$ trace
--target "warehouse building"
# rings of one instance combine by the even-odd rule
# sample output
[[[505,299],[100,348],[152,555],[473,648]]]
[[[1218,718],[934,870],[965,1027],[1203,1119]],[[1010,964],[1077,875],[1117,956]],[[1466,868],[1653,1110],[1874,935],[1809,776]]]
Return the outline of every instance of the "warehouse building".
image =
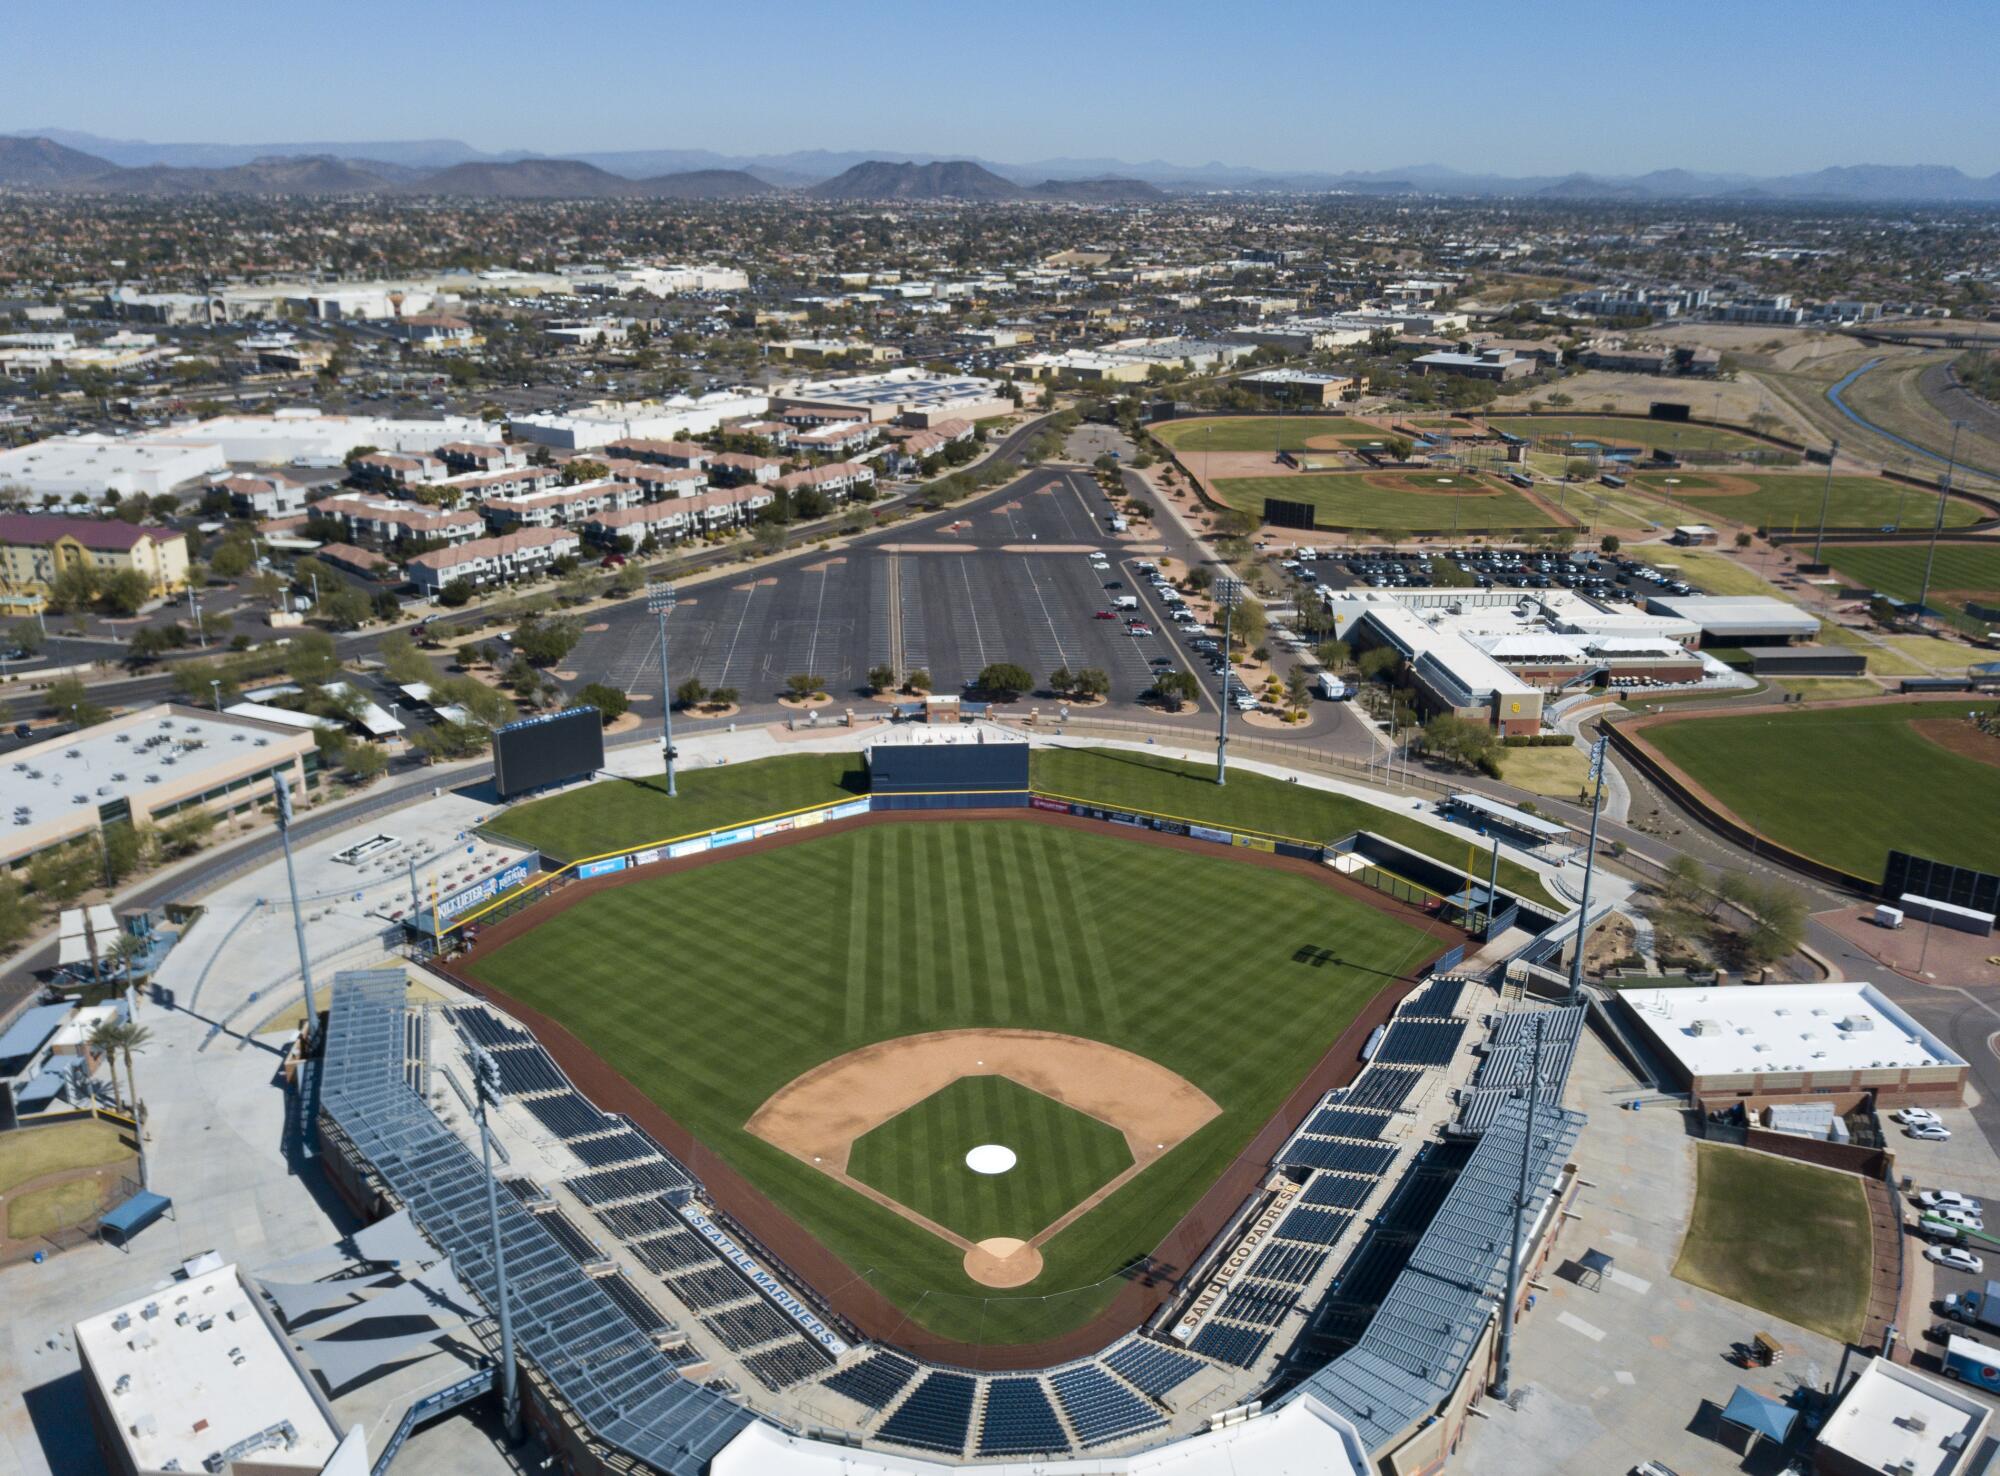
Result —
[[[1737,647],[1755,644],[1784,644],[1796,640],[1810,640],[1819,634],[1818,618],[1782,600],[1766,596],[1653,596],[1646,601],[1646,611],[1691,622],[1699,629],[1700,644]]]
[[[922,428],[943,419],[958,418],[976,421],[1011,414],[1016,408],[999,381],[970,376],[939,374],[916,368],[903,368],[872,375],[836,379],[800,380],[773,387],[773,406],[854,411],[877,423],[894,421]]]
[[[1969,1067],[1936,1036],[1870,983],[1839,983],[1698,988],[1630,989],[1619,991],[1620,1006],[1682,1086],[1707,1110],[1755,1099],[1813,1096],[1829,1099],[1842,1111],[1870,1094],[1879,1109],[1905,1103],[1960,1105]]]
[[[674,396],[661,400],[627,402],[601,401],[574,413],[538,413],[515,416],[508,422],[516,440],[536,443],[557,450],[588,451],[626,440],[683,440],[715,431],[726,422],[763,415],[771,405],[767,396],[744,389],[711,392],[697,397]]]
[[[283,779],[300,797],[319,772],[318,751],[310,733],[252,719],[171,704],[161,704],[11,752],[0,769],[0,810],[11,817],[0,846],[0,864],[15,868],[44,850],[94,835],[108,824],[159,825],[197,807],[224,817],[271,801],[273,779]]]

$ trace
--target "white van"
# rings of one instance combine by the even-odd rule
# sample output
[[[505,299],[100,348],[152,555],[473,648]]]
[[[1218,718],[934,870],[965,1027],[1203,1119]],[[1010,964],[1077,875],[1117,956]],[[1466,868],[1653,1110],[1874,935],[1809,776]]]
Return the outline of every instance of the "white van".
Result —
[[[1127,595],[1114,598],[1113,603],[1113,608],[1121,610],[1137,610],[1139,603],[1137,597]]]

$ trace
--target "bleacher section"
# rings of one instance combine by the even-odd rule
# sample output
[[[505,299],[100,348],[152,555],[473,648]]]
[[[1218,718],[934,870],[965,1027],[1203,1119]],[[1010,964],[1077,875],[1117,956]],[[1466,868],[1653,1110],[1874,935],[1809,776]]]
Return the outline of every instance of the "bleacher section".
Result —
[[[1143,1393],[1156,1399],[1163,1397],[1200,1371],[1205,1365],[1199,1360],[1135,1336],[1102,1354],[1102,1362]]]
[[[918,1365],[904,1356],[882,1350],[823,1380],[826,1387],[872,1409],[880,1410],[892,1402],[918,1370]]]
[[[1569,1073],[1584,1022],[1585,1010],[1581,1005],[1539,1009],[1522,1009],[1491,1017],[1489,1040],[1472,1085],[1462,1096],[1457,1128],[1470,1135],[1486,1131],[1503,1106],[1533,1077],[1536,1030],[1541,1032],[1541,1086],[1538,1096],[1544,1103],[1557,1100]]]
[[[1459,1000],[1467,983],[1463,977],[1452,975],[1440,975],[1434,977],[1419,990],[1407,997],[1399,1008],[1398,1013],[1402,1018],[1425,1019],[1444,1019],[1453,1017]]]
[[[1211,1320],[1196,1336],[1192,1345],[1196,1351],[1224,1363],[1246,1369],[1253,1365],[1271,1340],[1272,1334],[1267,1330],[1254,1330]]]
[[[885,1442],[954,1455],[963,1453],[968,1438],[978,1380],[962,1374],[934,1371],[925,1377],[882,1424],[876,1435]]]
[[[1094,1364],[1083,1364],[1055,1371],[1049,1378],[1080,1445],[1088,1449],[1164,1424],[1163,1417],[1137,1395]]]
[[[1439,1066],[1449,1063],[1466,1028],[1463,1021],[1433,1021],[1407,1020],[1399,1017],[1389,1028],[1372,1060],[1382,1063]]]
[[[1340,1105],[1392,1112],[1400,1108],[1421,1079],[1422,1072],[1414,1069],[1386,1069],[1381,1065],[1372,1065],[1353,1085],[1331,1095]]]
[[[582,1137],[605,1132],[614,1124],[576,1093],[564,1093],[559,1095],[526,1099],[521,1104],[542,1123],[545,1128],[559,1139]]]
[[[977,1448],[980,1456],[1026,1455],[1067,1452],[1071,1444],[1039,1379],[1028,1377],[994,1379],[989,1382]]]

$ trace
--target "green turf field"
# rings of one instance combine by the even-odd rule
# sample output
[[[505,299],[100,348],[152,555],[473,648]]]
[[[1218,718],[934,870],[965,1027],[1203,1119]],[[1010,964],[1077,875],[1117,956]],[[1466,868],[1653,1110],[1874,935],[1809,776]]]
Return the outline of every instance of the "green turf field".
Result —
[[[847,1168],[851,1176],[974,1242],[994,1237],[1031,1238],[1133,1164],[1125,1136],[1108,1124],[1001,1076],[965,1076],[855,1141]],[[1018,1154],[1015,1168],[999,1174],[982,1174],[967,1166],[966,1154],[985,1143],[1007,1146]]]
[[[1417,928],[1306,878],[1121,837],[1004,819],[868,827],[597,892],[479,962],[477,976],[563,1023],[917,1320],[942,1336],[999,1343],[1039,1340],[1088,1321],[1119,1289],[1119,1269],[1149,1250],[1209,1186],[1370,998],[1437,948]],[[1043,1273],[1016,1293],[990,1293],[965,1277],[959,1250],[743,1129],[766,1098],[813,1066],[862,1046],[923,1031],[978,1027],[1051,1029],[1121,1046],[1181,1074],[1220,1105],[1221,1114],[1043,1247]],[[1313,946],[1333,950],[1341,962],[1312,968],[1296,958]]]
[[[669,800],[659,777],[642,780],[611,779],[512,807],[489,829],[564,862],[776,815],[817,804],[832,804],[868,792],[866,765],[859,754],[779,755],[749,763],[682,769],[677,776],[678,796]]]
[[[1976,699],[1965,697],[1939,702],[1738,714],[1686,720],[1647,728],[1642,736],[1748,824],[1777,842],[1866,878],[1879,878],[1888,849],[1898,848],[1961,866],[2000,871],[2000,832],[1991,821],[2000,811],[2000,769],[1947,751],[1907,726],[1914,718],[1961,718]]]
[[[1221,478],[1213,485],[1216,493],[1226,504],[1261,516],[1266,497],[1312,503],[1317,526],[1332,528],[1401,529],[1410,532],[1473,532],[1520,529],[1552,529],[1570,525],[1534,503],[1516,489],[1495,483],[1476,483],[1460,474],[1447,483],[1435,483],[1439,496],[1369,486],[1360,471],[1263,477]],[[1483,486],[1485,494],[1449,494],[1448,486]],[[1434,474],[1416,473],[1429,481]]]
[[[1327,438],[1347,446],[1389,440],[1395,433],[1345,416],[1263,416],[1259,417],[1216,417],[1175,421],[1149,426],[1152,435],[1171,449],[1188,453],[1277,451],[1281,449],[1304,449],[1310,440]]]
[[[814,804],[840,802],[866,790],[866,772],[856,754],[785,755],[724,767],[683,770],[678,779],[679,796],[669,800],[659,779],[605,781],[510,808],[490,827],[494,833],[522,841],[560,859],[606,854]],[[1076,799],[1312,841],[1326,841],[1366,828],[1456,866],[1467,861],[1459,844],[1433,828],[1360,800],[1238,770],[1225,788],[1214,785],[1212,768],[1125,750],[1083,747],[1035,750],[1031,778],[1038,790]],[[1544,896],[1536,875],[1512,860],[1502,860],[1502,884],[1529,896]]]
[[[1571,416],[1492,417],[1487,421],[1489,427],[1540,442],[1567,438],[1591,440],[1611,445],[1669,449],[1745,451],[1772,449],[1753,438],[1724,428],[1634,418],[1579,415]]]
[[[1759,489],[1753,493],[1717,494],[1700,491],[1700,471],[1636,473],[1630,484],[1729,521],[1786,532],[1813,531],[1818,525],[1822,496],[1827,495],[1827,528],[1851,530],[1901,526],[1906,530],[1929,526],[1935,517],[1936,497],[1875,477],[1840,475],[1833,477],[1829,494],[1825,475],[1809,472],[1743,474]],[[1971,504],[1954,499],[1946,503],[1945,527],[1964,527],[1987,516]],[[1677,478],[1687,485],[1672,485]]]
[[[1673,1274],[1680,1279],[1845,1343],[1860,1339],[1870,1283],[1871,1241],[1869,1212],[1859,1179],[1851,1175],[1740,1148],[1697,1143],[1697,1190],[1693,1212]]]
[[[1976,633],[1992,627],[1993,622],[1976,619],[1965,612],[1966,601],[1988,606],[2000,606],[2000,542],[1938,544],[1927,603],[1944,611],[1953,624]],[[1922,585],[1927,549],[1925,545],[1856,545],[1828,545],[1824,554],[1836,571],[1859,585],[1866,585],[1894,598],[1914,601]]]

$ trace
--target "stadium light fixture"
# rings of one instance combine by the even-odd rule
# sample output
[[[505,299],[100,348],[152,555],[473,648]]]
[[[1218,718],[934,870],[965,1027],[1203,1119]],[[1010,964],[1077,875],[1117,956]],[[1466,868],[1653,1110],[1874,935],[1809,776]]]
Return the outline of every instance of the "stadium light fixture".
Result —
[[[1494,1399],[1505,1402],[1509,1397],[1513,1330],[1519,1298],[1528,1202],[1531,1196],[1530,1174],[1535,1137],[1537,1101],[1540,1093],[1542,1050],[1546,1012],[1537,1012],[1534,1018],[1534,1045],[1526,1092],[1527,1114],[1514,1210],[1513,1234],[1508,1263],[1506,1299],[1500,1318],[1500,1345],[1495,1378],[1491,1391]]]
[[[1940,483],[1937,508],[1928,548],[1924,572],[1917,601],[1917,614],[1921,618],[1925,612],[1934,565],[1936,550],[1945,516],[1948,498],[1955,475],[1957,445],[1960,432],[1969,423],[1963,419],[1952,421],[1952,435],[1947,461],[1947,469]]]
[[[303,916],[298,892],[290,835],[293,813],[292,797],[284,774],[273,775],[273,785],[278,827],[286,869],[300,970],[305,994],[305,1015],[301,1053],[302,1058],[311,1056],[317,1029],[317,1014],[314,985],[303,925]]]
[[[1839,447],[1838,439],[1834,439],[1829,448],[1827,464],[1827,473],[1823,483],[1822,502],[1813,552],[1812,563],[1817,564],[1821,562],[1821,550],[1829,507],[1831,482]]]
[[[1226,747],[1228,739],[1228,711],[1231,703],[1233,612],[1244,588],[1242,582],[1230,575],[1215,580],[1215,592],[1222,614],[1221,624],[1223,629],[1221,687],[1218,702],[1219,718],[1216,765],[1216,782],[1219,787],[1226,784]]]
[[[1577,934],[1571,964],[1568,995],[1568,1002],[1574,1004],[1581,1001],[1583,959],[1587,942],[1590,897],[1609,737],[1601,736],[1591,745],[1588,778],[1595,783],[1591,812],[1591,821],[1586,851],[1586,864],[1579,904]]]
[[[502,1094],[498,1068],[490,1052],[474,1045],[468,1049],[468,1062],[474,1081],[498,1301],[497,1309],[501,1338],[501,1378],[503,1426],[511,1443],[520,1439],[520,1427],[510,1299],[503,1239],[501,1235],[496,1178],[493,1173],[488,1106]]]
[[[677,797],[674,748],[671,723],[672,697],[669,669],[667,618],[677,603],[677,594],[673,585],[663,580],[648,580],[646,597],[647,609],[657,617],[661,676],[661,691],[663,710],[663,756],[668,797]]]

